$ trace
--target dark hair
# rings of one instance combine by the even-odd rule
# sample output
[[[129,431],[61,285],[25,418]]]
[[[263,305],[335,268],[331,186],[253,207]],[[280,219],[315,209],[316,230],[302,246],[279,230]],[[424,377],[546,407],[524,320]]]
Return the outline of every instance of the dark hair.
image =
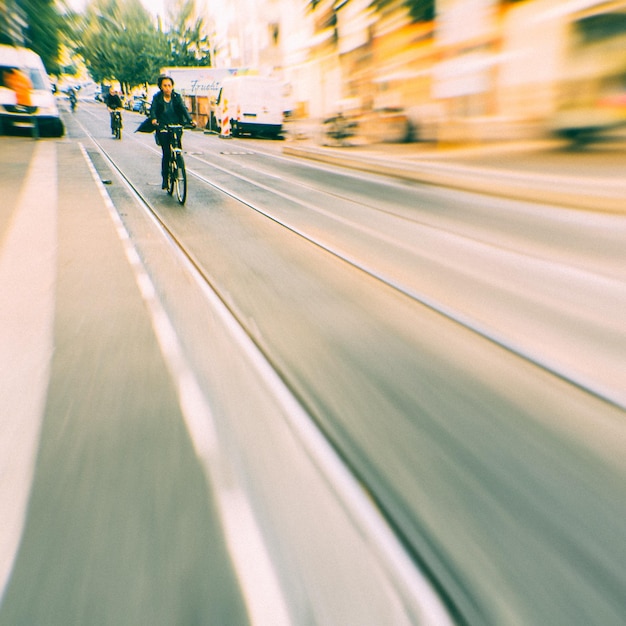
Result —
[[[157,82],[159,89],[161,89],[162,83],[165,80],[170,80],[172,84],[173,85],[174,85],[174,81],[173,80],[170,76],[166,75],[160,75],[158,78]]]

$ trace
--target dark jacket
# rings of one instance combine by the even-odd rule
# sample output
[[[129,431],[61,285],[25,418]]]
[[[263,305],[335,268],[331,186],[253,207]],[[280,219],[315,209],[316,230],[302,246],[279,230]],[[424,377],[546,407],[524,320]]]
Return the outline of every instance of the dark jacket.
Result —
[[[121,97],[118,95],[108,94],[106,101],[107,107],[111,109],[122,108],[123,105]]]
[[[192,122],[192,119],[185,105],[181,95],[177,91],[172,91],[172,99],[174,110],[178,118],[178,123],[183,124],[188,124]],[[163,93],[160,91],[154,95],[151,105],[149,119],[151,121],[155,119],[160,121],[162,115],[164,110],[164,106]]]

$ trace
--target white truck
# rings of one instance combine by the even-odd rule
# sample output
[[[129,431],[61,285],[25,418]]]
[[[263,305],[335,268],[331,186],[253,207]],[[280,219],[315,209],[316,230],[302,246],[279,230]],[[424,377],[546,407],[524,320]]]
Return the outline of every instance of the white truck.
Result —
[[[280,80],[271,78],[251,75],[239,75],[223,79],[215,106],[215,116],[218,128],[221,136],[237,136],[245,134],[275,138],[282,134],[285,108],[284,86]]]
[[[58,137],[64,135],[64,128],[50,82],[41,59],[36,53],[29,49],[0,44],[0,132],[22,128],[30,130],[32,134]]]

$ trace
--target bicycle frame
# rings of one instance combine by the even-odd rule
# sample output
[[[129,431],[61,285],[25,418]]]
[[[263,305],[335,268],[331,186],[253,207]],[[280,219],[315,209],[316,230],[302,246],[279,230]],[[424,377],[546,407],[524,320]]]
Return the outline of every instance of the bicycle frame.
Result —
[[[170,151],[170,160],[173,160],[177,154],[182,154],[182,146],[181,142],[183,126],[181,125],[164,125],[159,127],[158,132],[166,135]]]
[[[165,139],[168,143],[170,154],[167,186],[168,192],[172,196],[175,190],[179,203],[184,204],[187,192],[187,181],[182,146],[182,138],[183,126],[179,124],[174,125],[164,125],[160,127],[158,132],[162,133],[167,136]]]

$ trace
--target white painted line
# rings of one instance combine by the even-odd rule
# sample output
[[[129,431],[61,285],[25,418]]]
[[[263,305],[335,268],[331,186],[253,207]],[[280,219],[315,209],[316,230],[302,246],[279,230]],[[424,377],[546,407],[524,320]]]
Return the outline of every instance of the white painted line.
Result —
[[[357,529],[401,593],[405,602],[410,603],[410,614],[420,615],[420,624],[431,626],[452,626],[453,622],[444,605],[427,578],[415,565],[385,519],[333,448],[266,359],[215,293],[200,277],[194,267],[190,265],[189,270],[225,327],[250,361],[282,408],[282,415],[310,458],[331,485]]]
[[[220,453],[214,419],[210,406],[193,372],[186,359],[174,328],[158,298],[157,293],[124,226],[106,189],[102,183],[83,145],[79,144],[98,188],[116,228],[152,321],[152,325],[166,363],[177,389],[181,410],[195,450],[214,489],[226,540],[253,626],[290,626],[291,622],[278,579],[253,513],[244,493],[238,486],[234,485]]]
[[[8,233],[0,248],[0,577],[0,600],[8,583],[21,538],[32,481],[49,380],[53,343],[57,257],[57,163],[56,145],[51,142],[38,142],[25,179]]]

